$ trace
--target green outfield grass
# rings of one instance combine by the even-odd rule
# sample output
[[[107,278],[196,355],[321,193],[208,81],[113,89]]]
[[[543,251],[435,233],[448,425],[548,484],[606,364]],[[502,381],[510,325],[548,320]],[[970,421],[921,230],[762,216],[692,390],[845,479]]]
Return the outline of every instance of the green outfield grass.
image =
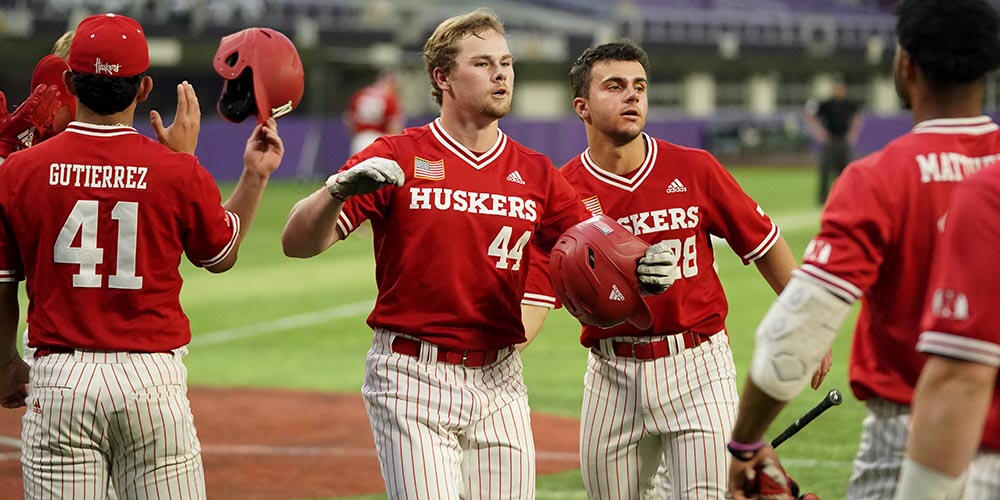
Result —
[[[292,260],[282,256],[279,237],[287,214],[294,202],[314,190],[319,183],[282,182],[269,186],[260,213],[240,252],[236,270],[217,277],[184,263],[185,284],[181,298],[195,333],[188,362],[190,385],[298,388],[305,390],[359,392],[362,381],[364,358],[372,335],[363,321],[375,296],[371,238],[357,234],[319,257],[306,260]],[[826,499],[843,498],[865,410],[849,393],[846,371],[850,339],[847,327],[836,341],[834,367],[820,391],[808,391],[791,403],[772,430],[772,436],[818,401],[829,388],[839,388],[848,400],[819,419],[780,448],[787,470],[805,487]],[[554,312],[536,341],[524,354],[524,371],[533,411],[578,417],[582,396],[582,380],[587,352],[578,344],[579,326],[566,312]],[[815,173],[810,169],[743,168],[732,171],[747,192],[782,226],[782,232],[798,258],[816,229],[819,211],[815,204]],[[744,267],[724,244],[716,249],[718,267],[730,301],[729,331],[741,383],[746,374],[753,345],[754,328],[775,296],[753,266]],[[538,478],[538,499],[585,498],[579,471]]]

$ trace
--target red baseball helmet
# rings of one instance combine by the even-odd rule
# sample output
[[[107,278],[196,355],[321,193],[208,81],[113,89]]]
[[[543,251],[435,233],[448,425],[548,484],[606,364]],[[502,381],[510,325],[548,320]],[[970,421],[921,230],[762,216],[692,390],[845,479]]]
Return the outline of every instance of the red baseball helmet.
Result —
[[[652,321],[650,310],[641,296],[636,271],[638,259],[644,255],[649,245],[634,235],[611,218],[604,215],[597,215],[568,229],[560,238],[551,252],[550,261],[550,275],[552,283],[560,299],[570,313],[582,322],[604,328],[610,328],[626,321],[643,331],[651,327]]]
[[[301,60],[293,43],[283,34],[273,29],[254,27],[223,37],[214,58],[213,66],[216,72],[226,80],[217,107],[218,113],[231,122],[240,122],[255,114],[261,123],[271,116],[277,118],[290,112],[300,103],[304,90],[304,72]]]

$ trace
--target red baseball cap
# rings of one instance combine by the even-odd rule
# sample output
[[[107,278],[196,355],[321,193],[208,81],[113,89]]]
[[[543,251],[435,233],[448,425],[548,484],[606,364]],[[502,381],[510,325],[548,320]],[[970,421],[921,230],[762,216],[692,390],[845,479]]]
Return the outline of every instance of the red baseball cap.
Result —
[[[126,16],[108,13],[88,17],[81,21],[72,40],[68,60],[69,67],[76,73],[95,74],[116,77],[126,77],[138,75],[146,71],[150,62],[148,48],[142,27],[137,21]]]
[[[56,85],[60,91],[60,100],[64,106],[70,107],[70,116],[75,116],[75,99],[73,95],[69,94],[62,80],[62,75],[69,68],[65,60],[59,56],[50,54],[41,59],[36,66],[32,76],[31,87],[33,89],[41,84],[48,85]]]

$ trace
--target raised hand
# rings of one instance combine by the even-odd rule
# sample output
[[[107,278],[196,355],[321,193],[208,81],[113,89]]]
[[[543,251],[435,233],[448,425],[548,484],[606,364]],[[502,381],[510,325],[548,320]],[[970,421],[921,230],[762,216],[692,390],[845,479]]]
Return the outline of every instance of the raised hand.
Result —
[[[277,131],[277,125],[274,118],[269,118],[265,123],[256,125],[251,135],[247,141],[244,156],[244,164],[246,168],[255,173],[267,177],[279,166],[284,153],[283,142]]]
[[[46,129],[51,127],[54,118],[61,106],[60,92],[57,86],[40,84],[35,88],[30,96],[12,113],[6,115],[6,106],[4,105],[4,115],[0,115],[0,157],[5,157],[18,149],[32,146],[33,129]]]
[[[27,364],[19,357],[15,355],[4,365],[0,369],[0,406],[7,408],[17,408],[25,405],[25,400],[27,396],[27,388],[29,368]]]
[[[185,81],[177,85],[177,107],[174,121],[169,127],[164,127],[162,118],[156,110],[150,110],[150,121],[159,142],[174,151],[193,154],[197,146],[201,115],[198,100],[192,85]]]
[[[396,161],[380,157],[371,157],[348,169],[337,173],[329,177],[325,184],[328,193],[336,199],[343,201],[351,196],[371,193],[384,186],[392,184],[400,187],[404,184],[405,176],[400,166]]]

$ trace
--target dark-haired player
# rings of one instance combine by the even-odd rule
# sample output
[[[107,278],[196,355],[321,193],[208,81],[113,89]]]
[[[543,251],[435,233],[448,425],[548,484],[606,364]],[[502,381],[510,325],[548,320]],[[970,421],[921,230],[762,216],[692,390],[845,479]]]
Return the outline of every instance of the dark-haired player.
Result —
[[[196,265],[220,273],[233,267],[242,238],[254,217],[265,186],[284,153],[272,119],[255,128],[245,148],[243,176],[224,205],[215,182],[193,155],[198,127],[156,127],[161,144],[142,136],[132,126],[135,109],[151,92],[148,49],[141,25],[129,18],[107,13],[82,20],[72,41],[64,83],[76,100],[77,114],[65,131],[36,146],[11,154],[0,168],[0,404],[8,409],[28,405],[23,420],[22,470],[26,498],[105,498],[110,477],[121,498],[205,498],[205,486],[200,450],[186,393],[186,371],[182,362],[192,332],[178,300],[182,283],[177,267],[183,254]],[[15,342],[18,320],[18,281],[25,279],[30,301],[27,318],[35,361],[31,369],[18,357]],[[186,83],[178,86],[178,119],[187,114],[196,124],[200,116],[194,90]]]
[[[714,265],[711,235],[723,236],[745,264],[754,263],[761,275],[777,293],[789,279],[796,262],[776,226],[709,152],[674,145],[643,133],[647,114],[647,54],[627,40],[589,48],[577,59],[570,72],[574,110],[583,122],[589,148],[559,170],[592,212],[609,215],[650,245],[669,247],[677,261],[668,291],[646,299],[654,317],[650,328],[641,329],[626,323],[607,329],[584,325],[580,342],[591,350],[586,377],[580,440],[581,466],[589,499],[638,498],[648,487],[659,464],[665,464],[656,482],[660,494],[675,498],[724,498],[729,457],[724,448],[737,406],[736,372],[725,326],[728,304]],[[533,256],[523,307],[526,329],[532,337],[555,300],[539,255]]]
[[[807,248],[804,262],[760,324],[755,352],[730,447],[735,457],[730,470],[730,491],[741,499],[749,471],[765,459],[777,460],[762,440],[766,429],[785,403],[801,392],[809,374],[833,339],[854,301],[861,299],[862,307],[854,333],[849,377],[854,394],[869,408],[846,497],[851,499],[892,497],[902,464],[914,387],[927,356],[915,353],[935,242],[946,221],[950,199],[959,182],[1000,159],[1000,128],[981,112],[985,75],[1000,65],[1000,16],[986,0],[905,0],[899,7],[895,77],[900,97],[913,113],[914,129],[873,154],[851,164],[837,182],[823,214],[820,232]]]

